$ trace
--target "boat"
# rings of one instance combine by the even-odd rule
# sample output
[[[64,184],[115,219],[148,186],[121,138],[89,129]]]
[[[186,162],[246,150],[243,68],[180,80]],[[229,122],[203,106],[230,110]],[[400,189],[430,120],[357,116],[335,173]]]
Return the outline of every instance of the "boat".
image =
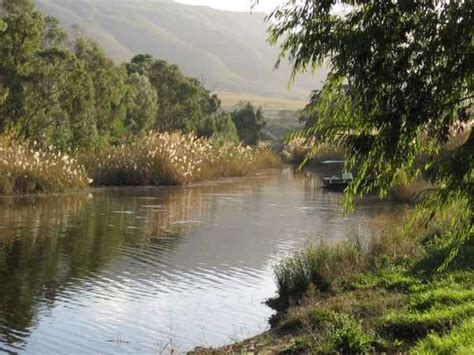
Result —
[[[342,173],[344,174],[327,177],[323,177],[323,187],[327,189],[329,189],[344,190],[353,180],[353,174],[351,173]]]
[[[330,177],[323,177],[323,188],[337,190],[343,190],[352,182],[354,178],[352,172],[346,172],[339,175],[334,175]],[[344,161],[336,160],[330,160],[322,162],[324,164],[344,164]]]

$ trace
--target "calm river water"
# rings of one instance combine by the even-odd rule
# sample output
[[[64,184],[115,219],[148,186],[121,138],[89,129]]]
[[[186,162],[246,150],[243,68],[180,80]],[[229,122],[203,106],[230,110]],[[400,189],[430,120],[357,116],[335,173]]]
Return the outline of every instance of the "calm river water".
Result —
[[[184,351],[199,345],[217,346],[257,334],[267,328],[267,320],[273,312],[262,303],[275,294],[276,289],[271,266],[283,256],[302,247],[310,241],[343,239],[352,235],[367,236],[379,230],[384,223],[396,222],[400,209],[392,204],[372,199],[359,202],[356,213],[344,218],[342,213],[340,193],[323,191],[319,186],[321,180],[315,175],[295,175],[289,168],[252,178],[233,179],[188,187],[95,189],[85,194],[0,199],[0,352],[13,353],[167,353],[172,347]]]

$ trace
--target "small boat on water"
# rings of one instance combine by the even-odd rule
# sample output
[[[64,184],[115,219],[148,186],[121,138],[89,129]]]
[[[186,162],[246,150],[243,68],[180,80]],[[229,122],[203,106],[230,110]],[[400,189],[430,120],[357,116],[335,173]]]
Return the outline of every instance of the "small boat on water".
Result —
[[[352,182],[354,178],[352,173],[350,172],[346,172],[339,175],[334,175],[330,177],[323,177],[323,188],[330,189],[339,190],[343,190]],[[344,164],[344,161],[324,161],[323,164]]]
[[[344,189],[353,181],[353,177],[352,173],[342,173],[344,174],[327,177],[323,177],[323,187],[329,189],[338,189],[336,190]]]

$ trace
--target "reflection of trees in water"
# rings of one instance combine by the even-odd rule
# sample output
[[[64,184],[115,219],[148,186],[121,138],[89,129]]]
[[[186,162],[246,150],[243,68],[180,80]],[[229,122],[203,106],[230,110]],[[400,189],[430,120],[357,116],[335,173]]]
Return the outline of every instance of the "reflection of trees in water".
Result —
[[[43,196],[35,196],[4,198],[0,198],[0,246],[13,240],[26,238],[33,240],[47,236],[51,234],[55,231],[68,224],[69,219],[80,211],[89,198],[85,195],[58,195],[49,197]]]
[[[16,342],[19,337],[17,331],[24,331],[30,326],[35,315],[38,311],[37,296],[43,294],[42,298],[49,299],[59,275],[57,266],[61,264],[60,251],[61,236],[64,228],[75,215],[77,215],[88,199],[85,195],[46,198],[40,197],[28,197],[5,199],[0,200],[0,334],[0,339],[4,338],[7,343]]]
[[[253,194],[255,187],[232,185],[203,186],[194,188],[142,190],[95,192],[93,197],[82,195],[71,195],[0,200],[0,350],[1,343],[21,346],[22,342],[35,322],[38,313],[52,307],[62,292],[80,287],[84,280],[91,279],[116,257],[121,255],[126,245],[146,247],[153,244],[153,257],[159,259],[162,253],[167,253],[182,241],[184,235],[190,234],[197,223],[205,223],[211,220],[217,206],[214,198],[209,198],[209,194],[238,189],[240,194]]]

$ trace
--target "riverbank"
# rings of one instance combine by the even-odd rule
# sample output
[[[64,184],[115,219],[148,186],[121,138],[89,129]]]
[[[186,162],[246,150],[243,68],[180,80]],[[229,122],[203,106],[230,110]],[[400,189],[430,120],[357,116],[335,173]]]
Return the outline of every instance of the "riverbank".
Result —
[[[462,207],[461,203],[440,210],[430,227],[425,227],[428,217],[422,216],[402,230],[387,230],[367,243],[355,240],[333,245],[317,245],[296,253],[279,264],[275,269],[278,291],[277,298],[268,301],[268,305],[278,312],[270,321],[271,330],[248,340],[215,350],[198,348],[192,353],[201,354],[235,352],[274,353],[328,353],[407,352],[421,354],[462,354],[474,351],[474,253],[474,242],[468,240],[460,247],[458,255],[446,269],[438,271],[452,249],[443,236],[453,227],[450,223],[453,212]]]
[[[278,156],[268,149],[246,147],[198,138],[191,134],[169,133],[151,133],[126,144],[98,149],[87,149],[65,153],[54,147],[40,147],[36,142],[28,143],[21,143],[7,137],[0,137],[0,194],[44,193],[61,192],[83,189],[88,186],[138,186],[179,185],[227,177],[249,176],[260,170],[279,167],[281,162]]]

